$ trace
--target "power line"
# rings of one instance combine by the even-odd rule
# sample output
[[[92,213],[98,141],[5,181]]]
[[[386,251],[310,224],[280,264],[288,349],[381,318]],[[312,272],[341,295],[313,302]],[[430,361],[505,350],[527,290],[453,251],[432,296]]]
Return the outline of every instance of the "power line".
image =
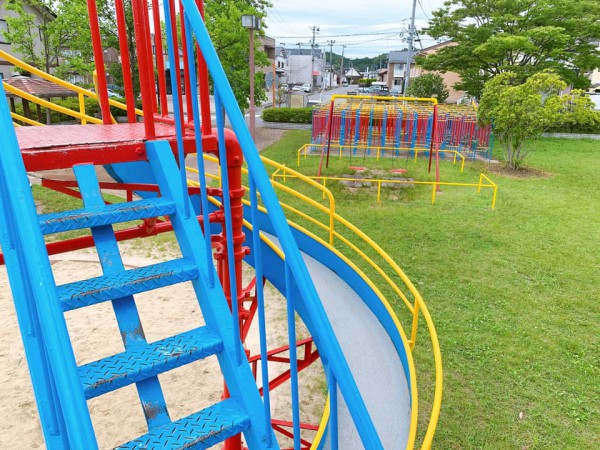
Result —
[[[397,28],[392,28],[394,29],[389,29],[384,31],[372,32],[355,33],[349,34],[323,35],[319,36],[322,38],[326,38],[349,37],[359,36],[380,35],[384,35],[397,30]],[[290,39],[307,38],[311,38],[310,34],[309,36],[275,36],[270,36],[277,39]]]

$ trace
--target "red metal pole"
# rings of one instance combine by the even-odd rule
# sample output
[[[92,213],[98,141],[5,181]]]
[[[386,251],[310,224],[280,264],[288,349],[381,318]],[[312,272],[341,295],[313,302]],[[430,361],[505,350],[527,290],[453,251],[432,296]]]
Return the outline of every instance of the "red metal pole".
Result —
[[[227,161],[220,161],[221,164],[227,164],[228,170],[231,201],[232,234],[234,261],[227,261],[227,237],[225,233],[225,227],[223,227],[221,247],[222,251],[221,258],[223,271],[219,271],[225,295],[231,308],[234,302],[232,301],[228,265],[233,263],[235,268],[236,288],[238,295],[238,308],[240,320],[240,329],[243,329],[243,303],[245,292],[243,288],[242,271],[242,262],[247,250],[243,245],[245,238],[243,230],[243,206],[242,199],[244,195],[244,188],[242,184],[242,175],[243,155],[237,139],[233,131],[225,128],[225,143],[227,151]],[[242,450],[241,433],[225,441],[224,450]],[[223,395],[228,395],[226,388]],[[228,195],[224,191],[223,195]]]
[[[96,95],[98,95],[100,102],[103,124],[112,124],[107,89],[106,74],[104,64],[103,51],[98,19],[97,9],[95,0],[87,0],[89,16],[93,50],[98,83]]]
[[[151,88],[152,98],[152,109],[153,113],[152,118],[154,118],[154,115],[158,113],[157,95],[156,88],[156,81],[155,77],[153,60],[152,49],[152,42],[150,33],[150,29],[149,12],[146,1],[144,0],[145,6],[142,10],[144,14],[144,36],[146,40],[146,61],[148,66],[147,69],[149,74],[151,78],[151,83],[149,83]]]
[[[193,123],[193,112],[191,92],[191,87],[189,65],[190,58],[187,52],[186,38],[186,30],[182,3],[179,1],[181,36],[184,67],[184,79],[185,93],[187,117],[188,123]],[[185,126],[182,133],[185,135]],[[193,62],[193,54],[191,59]],[[197,102],[197,99],[193,100]]]
[[[172,69],[177,75],[177,80],[176,84],[177,88],[177,92],[172,92],[172,96],[178,95],[179,100],[179,112],[182,119],[181,125],[183,130],[184,126],[184,122],[182,98],[181,85],[180,79],[179,48],[178,38],[177,31],[177,26],[175,8],[175,4],[174,0],[168,0],[168,5],[171,11],[171,26],[173,45],[174,50],[176,53],[174,56],[176,67]]]
[[[147,8],[145,1],[139,0],[133,0],[132,4],[134,20],[135,35],[138,51],[138,71],[140,79],[140,86],[142,98],[142,105],[144,113],[144,123],[146,138],[151,140],[156,136],[153,117],[153,104],[151,80],[152,79],[147,70],[152,65],[147,63],[148,55],[146,46],[148,41],[145,36],[145,15],[142,8]]]
[[[209,91],[208,70],[204,59],[199,47],[197,45],[198,65],[198,71],[199,89],[201,112],[202,119],[201,124],[203,135],[210,135],[212,132]],[[204,5],[203,0],[197,0],[196,3],[203,19],[204,19]]]
[[[159,96],[160,102],[160,112],[162,116],[168,116],[168,106],[166,86],[164,60],[162,37],[162,33],[159,8],[158,0],[152,0],[154,32],[156,66],[158,73]]]
[[[333,99],[330,103],[329,115],[327,125],[326,138],[327,144],[327,148],[326,167],[328,167],[330,151],[330,147],[332,130],[332,126],[334,118],[333,119],[334,109],[334,101]],[[320,177],[321,166],[319,169],[319,175]]]
[[[329,141],[331,129],[331,125],[334,103],[333,99],[330,103],[329,114],[325,128],[325,134],[324,138],[323,147],[321,154],[317,176],[321,176],[322,170],[323,160],[325,156],[325,152],[327,152],[327,165],[328,167],[329,145]]]
[[[137,121],[135,111],[135,96],[133,90],[133,85],[131,71],[131,65],[129,55],[129,50],[125,17],[124,9],[122,0],[116,0],[115,4],[118,35],[121,58],[121,65],[127,109],[128,123],[134,123]]]

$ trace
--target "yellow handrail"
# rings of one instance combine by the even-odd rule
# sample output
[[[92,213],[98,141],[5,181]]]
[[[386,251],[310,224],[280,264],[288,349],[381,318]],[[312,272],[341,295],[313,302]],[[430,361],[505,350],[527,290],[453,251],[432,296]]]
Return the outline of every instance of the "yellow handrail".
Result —
[[[353,250],[371,267],[377,272],[400,298],[412,315],[411,335],[408,341],[411,350],[415,348],[417,337],[419,316],[422,315],[425,320],[432,344],[435,368],[435,379],[434,396],[430,418],[426,433],[423,440],[422,449],[430,449],[439,417],[443,384],[441,353],[435,328],[429,312],[422,298],[410,280],[390,256],[378,245],[358,228],[336,213],[333,209],[335,204],[333,196],[329,190],[312,179],[270,159],[261,156],[264,164],[274,168],[275,177],[283,177],[283,172],[291,177],[300,179],[321,191],[323,196],[329,198],[330,208],[278,182],[273,180],[274,187],[283,189],[303,202],[312,206],[329,215],[329,225],[322,224],[311,216],[283,203],[281,207],[296,214],[323,229],[327,229],[329,233],[330,246],[334,242],[333,237]],[[345,229],[350,231],[363,242],[376,252],[387,264],[394,274],[399,277],[410,292],[415,301],[412,305],[407,297],[387,273],[367,255],[348,239],[335,229],[336,224],[342,225]],[[416,434],[416,415],[412,420],[409,442],[414,442]],[[215,158],[205,154],[206,160],[219,161]],[[300,226],[290,221],[290,225],[301,230]],[[418,403],[415,397],[414,408]],[[400,332],[404,335],[399,322]]]
[[[84,120],[98,124],[104,123],[100,119],[74,111],[59,105],[53,103],[28,93],[6,83],[3,83],[5,90],[26,100],[47,108],[78,119],[83,121]]]
[[[41,126],[45,125],[40,122],[30,119],[26,117],[13,112],[11,112],[11,116],[12,118],[27,124],[35,126]],[[16,124],[19,126],[21,125]]]
[[[437,105],[438,103],[437,99],[433,98],[404,97],[384,96],[355,95],[340,94],[336,94],[331,96],[331,101],[338,99],[348,99],[381,100],[406,101],[415,101],[433,103],[431,104]]]
[[[4,51],[0,49],[0,58],[4,59],[15,66],[20,68],[38,77],[51,82],[78,94],[80,108],[79,117],[72,114],[65,114],[81,119],[83,125],[91,117],[85,114],[85,107],[82,100],[85,96],[95,100],[99,100],[98,96],[96,93],[56,77],[24,62]],[[109,98],[109,104],[123,110],[127,110],[127,105]],[[143,116],[143,111],[136,108],[135,111],[136,115]],[[7,90],[8,83],[3,83],[6,90]]]

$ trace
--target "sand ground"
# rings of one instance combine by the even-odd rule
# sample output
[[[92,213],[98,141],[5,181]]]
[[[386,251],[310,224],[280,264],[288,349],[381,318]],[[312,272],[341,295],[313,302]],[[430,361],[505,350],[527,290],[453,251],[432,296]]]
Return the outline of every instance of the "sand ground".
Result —
[[[45,448],[23,348],[5,266],[0,266],[0,307],[3,312],[0,330],[0,427],[0,449],[41,449]],[[190,282],[135,296],[147,340],[153,341],[200,326],[204,323]],[[159,376],[172,420],[180,418],[220,400],[223,384],[216,358],[212,357],[183,367]],[[147,431],[135,386],[130,386],[89,401],[88,403],[100,448],[112,448]],[[111,304],[105,303],[70,312],[65,315],[77,362],[83,364],[122,351],[123,347]],[[101,269],[94,251],[89,250],[53,256],[50,258],[57,285],[100,275]],[[318,424],[325,400],[322,368],[319,362],[300,374],[302,420]],[[176,257],[178,250],[174,240],[163,239],[159,245],[149,240],[120,244],[126,268],[134,268]],[[287,343],[286,307],[285,300],[271,285],[266,284],[266,311],[269,349]],[[273,417],[291,421],[290,388],[287,382],[272,393],[272,405]],[[257,146],[261,149],[279,139],[284,131],[258,128],[257,133]],[[253,354],[259,352],[257,330],[254,326],[246,340]],[[271,378],[287,369],[287,364],[270,363]],[[245,284],[253,277],[248,266],[244,272]],[[308,334],[301,324],[296,335],[303,337]],[[289,446],[289,442],[279,436],[280,444]],[[309,432],[302,436],[311,439],[314,434]]]

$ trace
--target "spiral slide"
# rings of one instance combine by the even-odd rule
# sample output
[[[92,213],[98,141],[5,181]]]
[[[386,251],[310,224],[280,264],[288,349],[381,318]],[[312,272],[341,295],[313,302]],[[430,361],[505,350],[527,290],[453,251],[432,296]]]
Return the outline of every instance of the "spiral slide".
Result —
[[[369,283],[367,278],[344,257],[327,244],[296,229],[295,236],[301,251],[302,256],[318,292],[321,301],[385,449],[403,449],[407,447],[411,417],[411,403],[410,376],[407,358],[407,346],[387,309],[379,296],[376,288]],[[279,248],[279,242],[273,235],[265,234],[261,251],[266,278],[286,296],[283,266],[274,248]],[[340,400],[338,426],[339,448],[357,448],[360,439],[344,402]],[[329,436],[326,432],[317,448],[330,448]],[[304,319],[311,334],[316,335],[310,322],[306,321],[303,311],[299,310],[300,316]],[[267,216],[260,227],[268,229]],[[246,262],[253,264],[253,259],[249,256]],[[246,228],[244,232],[250,235],[252,231]]]

